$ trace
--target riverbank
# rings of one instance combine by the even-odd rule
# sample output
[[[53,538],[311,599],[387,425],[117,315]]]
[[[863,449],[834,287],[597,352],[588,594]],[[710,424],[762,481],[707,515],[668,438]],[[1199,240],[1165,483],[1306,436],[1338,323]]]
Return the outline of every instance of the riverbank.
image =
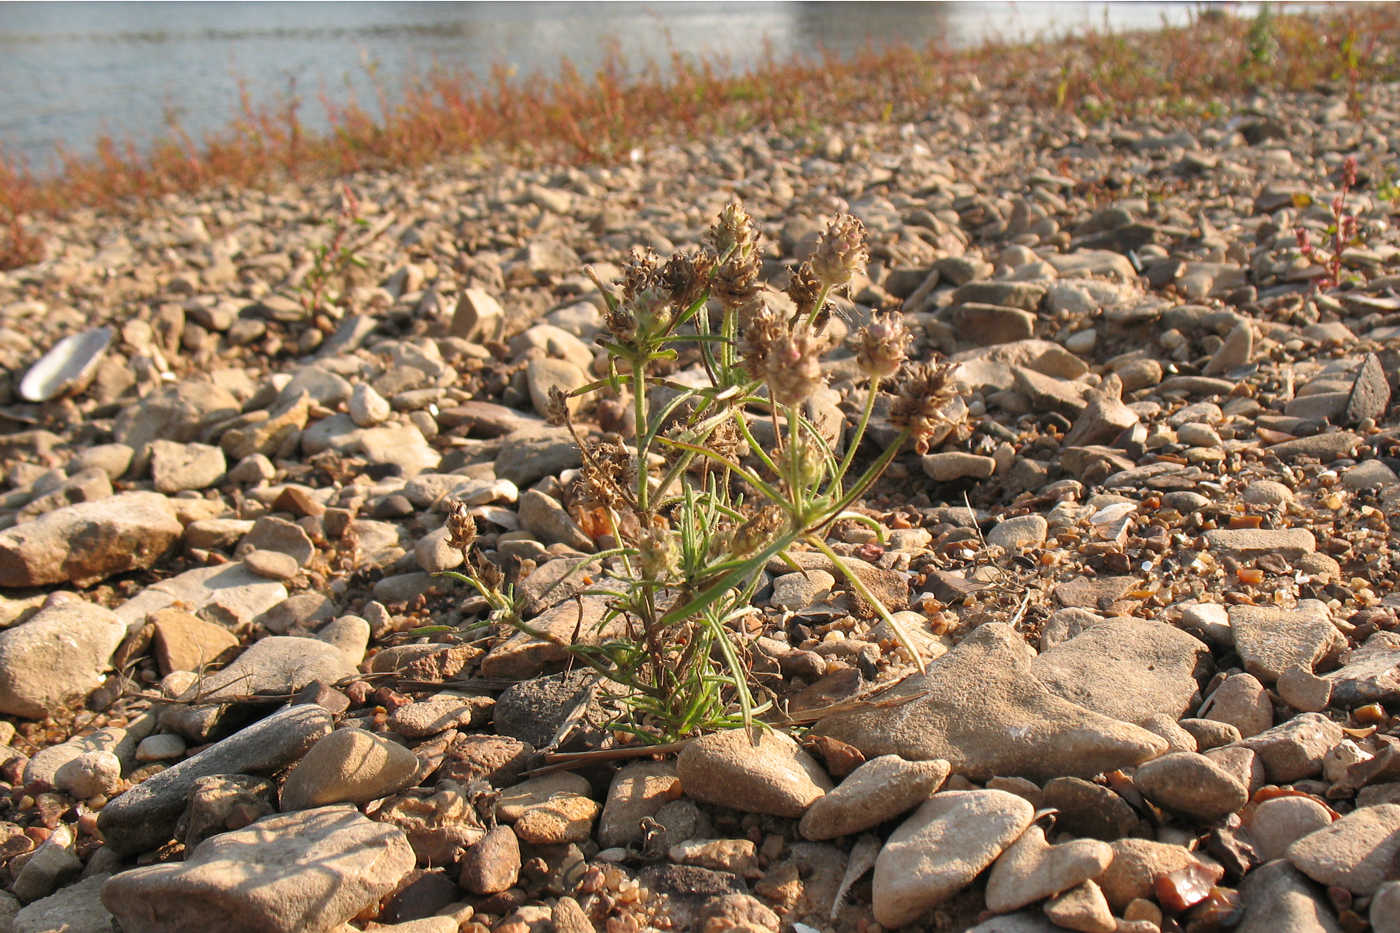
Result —
[[[127,216],[88,207],[33,220],[47,258],[0,274],[4,491],[0,495],[0,859],[15,930],[209,928],[216,916],[279,930],[810,929],[1150,930],[1222,926],[1393,931],[1400,886],[1387,867],[1400,822],[1396,529],[1400,507],[1395,160],[1400,94],[1395,83],[1344,81],[1089,117],[1045,106],[1038,93],[984,85],[921,100],[910,120],[856,119],[647,144],[635,162],[520,164],[477,156],[326,180],[166,194]],[[637,761],[609,725],[616,704],[562,652],[503,626],[472,630],[488,607],[436,572],[462,566],[447,519],[457,500],[476,518],[478,550],[512,576],[529,624],[585,641],[602,598],[547,585],[607,541],[574,482],[580,451],[547,421],[549,391],[606,374],[598,337],[608,323],[585,267],[611,282],[635,245],[666,254],[696,246],[735,195],[762,233],[760,280],[780,290],[838,210],[862,219],[870,258],[829,325],[839,333],[879,309],[900,309],[915,360],[950,353],[966,419],[924,453],[904,450],[857,508],[872,523],[835,523],[830,546],[904,625],[926,671],[819,551],[776,562],[732,636],[779,730],[754,749],[732,732]],[[833,348],[811,409],[814,420],[848,432],[863,416],[854,353]],[[48,378],[23,378],[62,338],[106,325],[105,353],[79,349]],[[582,433],[626,438],[628,408],[606,398],[577,413]],[[871,462],[895,433],[883,400],[856,463]],[[535,774],[561,752],[600,753],[569,773]],[[674,383],[704,376],[681,359]]]
[[[565,62],[558,77],[515,76],[501,66],[486,81],[444,67],[408,80],[401,94],[378,83],[370,101],[318,96],[332,130],[319,133],[305,122],[306,103],[293,96],[257,105],[245,88],[229,126],[203,135],[188,132],[176,120],[149,146],[118,134],[95,141],[93,158],[57,152],[63,170],[55,178],[0,151],[0,221],[35,212],[139,202],[167,193],[189,193],[216,185],[266,186],[280,179],[314,180],[366,169],[406,169],[465,153],[484,153],[518,162],[616,163],[658,143],[724,134],[756,125],[787,129],[848,120],[908,121],[935,100],[979,112],[1004,89],[1044,107],[1090,119],[1197,111],[1222,94],[1309,88],[1319,82],[1393,80],[1397,69],[1393,40],[1399,21],[1392,5],[1347,5],[1304,13],[1285,7],[1247,19],[1201,12],[1190,25],[1157,31],[1047,39],[1032,45],[990,43],[971,49],[895,47],[844,58],[833,54],[771,61],[736,74],[723,62],[699,60],[675,50],[667,61],[625,59],[615,52],[595,74],[581,73]]]

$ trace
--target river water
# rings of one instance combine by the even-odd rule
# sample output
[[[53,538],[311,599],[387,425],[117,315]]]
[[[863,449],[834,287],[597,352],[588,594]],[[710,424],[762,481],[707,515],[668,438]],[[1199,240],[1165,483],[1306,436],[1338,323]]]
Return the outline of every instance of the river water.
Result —
[[[175,118],[197,138],[237,116],[241,85],[255,104],[295,97],[303,102],[298,115],[311,128],[324,128],[321,96],[344,102],[352,92],[365,107],[375,101],[374,80],[395,94],[405,81],[437,65],[485,76],[499,62],[519,74],[555,72],[564,56],[589,75],[613,44],[629,63],[667,62],[675,49],[743,69],[771,53],[777,58],[822,47],[846,54],[869,43],[942,41],[950,46],[968,46],[990,38],[1023,39],[1105,27],[1116,30],[1185,23],[1202,3],[923,3],[717,2],[616,3],[230,3],[0,3],[0,150],[42,173],[53,166],[56,148],[87,155],[100,133],[144,144]],[[1253,12],[1244,5],[1232,7],[1245,16]]]

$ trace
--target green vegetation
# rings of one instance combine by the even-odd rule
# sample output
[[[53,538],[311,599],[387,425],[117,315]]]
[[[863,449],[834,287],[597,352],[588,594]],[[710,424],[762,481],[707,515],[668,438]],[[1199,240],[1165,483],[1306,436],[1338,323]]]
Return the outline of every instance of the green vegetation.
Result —
[[[615,545],[592,559],[604,575],[587,593],[606,599],[607,610],[591,629],[567,641],[522,621],[514,599],[502,586],[502,575],[471,548],[475,533],[465,507],[453,510],[452,540],[468,554],[466,580],[488,601],[490,623],[503,623],[559,645],[613,686],[611,697],[625,712],[615,726],[648,742],[665,742],[716,728],[750,725],[767,707],[749,670],[751,605],[768,566],[776,560],[798,569],[788,551],[801,543],[825,557],[863,605],[889,625],[916,664],[923,665],[907,634],[862,578],[829,548],[826,534],[839,519],[879,525],[850,508],[872,486],[907,440],[919,445],[952,426],[945,413],[955,394],[946,366],[924,364],[905,372],[888,417],[900,434],[862,469],[855,464],[881,389],[902,373],[908,337],[896,313],[874,320],[855,335],[856,361],[864,380],[864,409],[850,434],[820,426],[812,397],[823,385],[821,358],[830,347],[828,298],[868,262],[863,227],[849,215],[832,221],[812,258],[798,267],[787,290],[788,311],[760,284],[757,232],[737,202],[720,213],[707,248],[661,260],[636,250],[618,288],[600,284],[607,307],[603,342],[613,366],[610,377],[574,392],[575,398],[603,392],[629,396],[637,425],[628,445],[578,435],[562,392],[553,400],[552,417],[569,426],[583,453],[583,467],[570,496],[577,514]],[[703,367],[704,384],[695,388],[664,376],[679,361]]]

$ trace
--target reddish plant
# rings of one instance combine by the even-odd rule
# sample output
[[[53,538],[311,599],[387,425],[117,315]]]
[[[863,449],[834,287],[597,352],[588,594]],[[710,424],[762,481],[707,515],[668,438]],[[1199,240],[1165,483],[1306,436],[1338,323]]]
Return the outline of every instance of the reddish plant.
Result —
[[[43,245],[39,239],[26,231],[22,225],[18,214],[10,213],[7,221],[0,230],[0,270],[15,269],[41,261],[44,257]]]
[[[1357,216],[1347,210],[1346,200],[1356,182],[1357,162],[1355,156],[1348,156],[1343,165],[1342,184],[1340,192],[1331,202],[1330,207],[1333,219],[1326,232],[1331,237],[1330,248],[1323,248],[1313,243],[1309,231],[1301,226],[1295,228],[1299,250],[1307,259],[1325,268],[1325,275],[1313,281],[1315,288],[1321,290],[1337,287],[1341,282],[1343,252],[1348,247],[1359,243],[1360,239]]]

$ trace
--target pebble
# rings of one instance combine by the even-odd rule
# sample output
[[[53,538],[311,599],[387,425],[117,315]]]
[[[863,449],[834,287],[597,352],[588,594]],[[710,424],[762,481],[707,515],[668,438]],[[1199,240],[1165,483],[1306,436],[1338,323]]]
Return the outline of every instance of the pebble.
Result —
[[[813,731],[852,744],[869,758],[893,753],[909,760],[948,760],[954,771],[978,780],[1000,775],[1045,780],[1064,775],[1089,776],[1141,763],[1166,751],[1167,743],[1149,731],[1092,711],[1054,694],[1032,674],[1033,654],[1016,632],[1001,622],[982,625],[950,651],[929,664],[927,674],[911,676],[883,696],[890,701],[912,696],[906,703],[832,715],[816,724]]]
[[[876,921],[890,929],[911,923],[926,911],[952,897],[991,864],[1029,826],[1035,810],[1021,797],[1000,790],[942,792],[934,795],[895,829],[881,850],[874,866],[873,907]]]
[[[817,569],[796,573],[783,574],[774,579],[772,593],[768,600],[770,605],[782,610],[791,611],[799,611],[808,608],[825,600],[837,582],[831,573]]]
[[[1039,515],[1023,515],[1001,521],[986,534],[987,545],[997,546],[1010,550],[1015,550],[1045,543],[1048,531],[1048,524],[1045,518]]]
[[[1287,561],[1295,560],[1315,551],[1316,543],[1313,534],[1309,530],[1298,528],[1272,530],[1264,529],[1210,530],[1205,534],[1210,551],[1244,560],[1253,560],[1266,555],[1274,554]]]
[[[1092,839],[1076,840],[1054,845],[1048,843],[1041,827],[1033,825],[1026,829],[1010,847],[998,857],[988,877],[986,893],[987,908],[997,913],[1007,913],[1043,899],[1049,898],[1088,882],[1102,873],[1113,857],[1113,851],[1108,844]]]
[[[832,783],[818,763],[785,734],[758,729],[752,742],[748,730],[736,729],[711,734],[689,743],[677,758],[677,773],[686,796],[701,802],[734,807],[747,811],[791,818],[800,817],[809,806],[832,789]]]
[[[930,478],[938,482],[950,482],[962,479],[989,479],[996,470],[996,461],[991,457],[952,451],[923,455],[920,459],[923,471]]]
[[[1134,776],[1134,784],[1144,795],[1164,807],[1203,823],[1213,823],[1243,808],[1249,798],[1248,789],[1226,770],[1205,756],[1194,752],[1174,752],[1140,765]]]
[[[1241,673],[1227,676],[1211,695],[1208,701],[1209,706],[1204,715],[1207,720],[1223,723],[1233,727],[1243,737],[1254,736],[1274,726],[1273,705],[1267,691],[1261,682],[1251,674]]]
[[[683,790],[674,763],[665,761],[653,762],[642,761],[625,764],[613,778],[599,821],[597,832],[598,841],[603,847],[625,846],[641,840],[643,833],[642,821],[655,815],[666,803],[676,800]]]
[[[419,770],[419,761],[412,751],[388,739],[360,729],[341,728],[317,741],[291,770],[282,788],[280,803],[282,811],[302,810],[337,803],[366,803],[386,796],[412,783]]]
[[[1088,933],[1114,933],[1118,925],[1098,885],[1091,880],[1049,899],[1044,906],[1044,914],[1058,927]]]
[[[367,428],[380,424],[389,418],[391,411],[389,403],[368,383],[356,383],[349,398],[349,414],[355,425],[362,428]]]
[[[284,581],[294,579],[301,569],[295,556],[278,551],[254,549],[243,554],[243,560],[248,569],[259,576],[269,579]]]
[[[286,708],[212,745],[197,754],[149,778],[110,801],[99,814],[98,825],[107,845],[119,854],[133,854],[162,845],[171,838],[192,787],[198,779],[210,775],[270,773],[298,760],[318,739],[332,731],[331,715],[319,706],[307,704]]]
[[[180,736],[166,733],[145,737],[137,747],[135,754],[136,760],[140,762],[154,762],[183,758],[186,748],[186,743]]]
[[[102,887],[102,901],[123,928],[156,932],[188,930],[230,931],[253,928],[278,933],[334,929],[394,890],[414,865],[413,852],[400,829],[366,819],[351,806],[340,805],[265,817],[250,826],[209,838],[194,848],[182,862],[136,868],[111,876]]]
[[[1155,895],[1154,886],[1158,878],[1169,873],[1185,869],[1202,869],[1207,877],[1218,881],[1222,874],[1221,868],[1203,862],[1184,846],[1143,839],[1124,838],[1109,843],[1114,856],[1105,871],[1095,879],[1112,909],[1121,913],[1134,898],[1154,899]]]
[[[1286,858],[1297,869],[1320,884],[1341,887],[1359,895],[1371,895],[1385,882],[1392,879],[1395,861],[1400,852],[1400,804],[1387,803],[1360,808],[1327,825],[1297,839],[1286,849]]]
[[[1255,480],[1245,487],[1241,496],[1245,503],[1263,508],[1284,508],[1293,503],[1295,498],[1292,491],[1285,484],[1272,480]]]
[[[79,755],[58,768],[54,780],[54,786],[80,799],[111,796],[122,784],[122,764],[115,754],[108,751],[93,751]]]
[[[883,755],[867,761],[850,774],[834,789],[813,803],[802,817],[799,830],[804,838],[815,841],[856,834],[891,819],[921,804],[943,783],[949,772],[949,763],[941,760],[910,762],[893,755]]]
[[[521,854],[517,838],[511,827],[499,826],[490,830],[462,856],[458,878],[462,888],[476,895],[492,895],[506,890],[516,883],[521,866]]]
[[[545,802],[526,807],[514,823],[514,832],[520,841],[532,845],[559,845],[584,842],[592,833],[593,825],[601,809],[600,805],[585,794],[555,791]]]
[[[1284,796],[1263,801],[1256,806],[1245,823],[1245,828],[1265,862],[1284,857],[1289,846],[1298,839],[1331,824],[1332,816],[1321,803],[1304,796]]]

